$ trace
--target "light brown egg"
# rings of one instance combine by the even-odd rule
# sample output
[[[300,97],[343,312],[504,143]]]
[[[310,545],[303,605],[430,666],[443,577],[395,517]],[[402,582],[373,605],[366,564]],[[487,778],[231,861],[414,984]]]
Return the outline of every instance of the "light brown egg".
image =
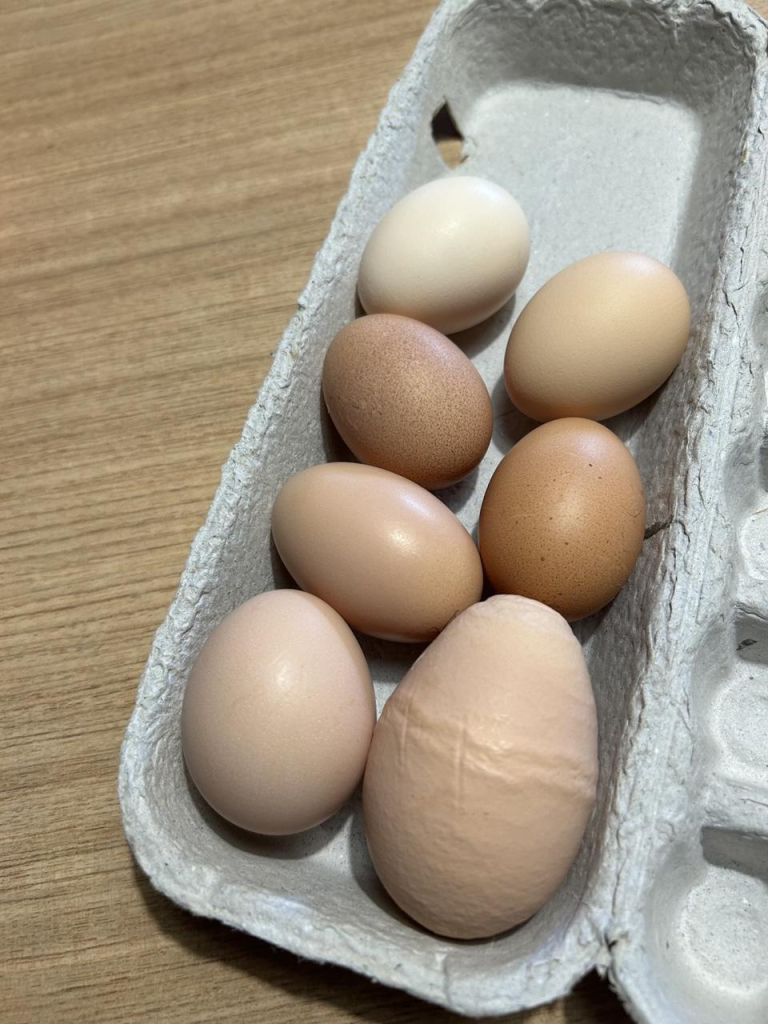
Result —
[[[544,424],[525,436],[501,461],[491,479],[482,503],[479,524],[479,547],[488,579],[497,592],[525,595],[550,606],[572,621],[594,613],[614,598],[631,573],[641,550],[645,526],[645,502],[641,478],[632,457],[623,443],[609,429],[591,420],[568,418]]]
[[[498,596],[471,607],[451,623],[410,669],[386,704],[375,729],[363,785],[363,807],[369,851],[380,880],[397,904],[420,924],[441,935],[463,939],[489,937],[526,920],[543,906],[563,880],[578,850],[594,802],[597,774],[597,728],[594,701],[582,650],[565,621],[551,609],[520,597]]]
[[[460,480],[480,462],[490,442],[492,429],[492,410],[490,397],[479,373],[460,349],[439,332],[415,320],[397,315],[381,314],[361,317],[341,329],[329,346],[323,367],[323,394],[333,422],[348,447],[362,462],[398,473],[430,490],[446,487]]]
[[[240,827],[264,834],[288,834],[305,830],[328,818],[350,797],[362,776],[376,715],[373,687],[365,658],[351,630],[334,610],[317,598],[293,589],[263,593],[233,610],[209,636],[191,670],[184,696],[181,724],[183,753],[191,777],[204,798],[219,814]]]
[[[578,416],[601,420],[620,413],[645,399],[667,379],[681,358],[690,334],[691,307],[683,284],[671,269],[649,256],[632,252],[602,252],[578,261],[555,275],[531,298],[512,329],[505,356],[504,377],[509,397],[524,414],[541,422],[560,417]]]
[[[382,469],[351,463],[329,463],[312,467],[291,477],[280,490],[273,506],[272,527],[274,541],[281,558],[299,586],[331,604],[353,628],[384,639],[415,642],[432,640],[454,616],[480,598],[483,579],[480,557],[470,535],[453,513],[434,495],[410,481]]]

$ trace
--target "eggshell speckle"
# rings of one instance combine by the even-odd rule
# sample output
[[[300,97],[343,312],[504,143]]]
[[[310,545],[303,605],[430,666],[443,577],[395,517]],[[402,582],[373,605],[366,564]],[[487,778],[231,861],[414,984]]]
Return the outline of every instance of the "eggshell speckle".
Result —
[[[412,667],[386,704],[375,730],[363,786],[363,805],[367,839],[374,866],[384,886],[400,907],[418,922],[440,935],[469,940],[494,935],[526,920],[547,901],[564,878],[576,854],[594,802],[597,775],[596,720],[593,696],[582,651],[566,622],[550,608],[520,597],[498,596],[470,608],[453,621]]]
[[[369,670],[356,638],[340,616],[324,602],[300,591],[277,590],[254,597],[230,613],[210,635],[193,666],[184,695],[181,724],[183,753],[190,775],[203,796],[218,813],[240,827],[264,834],[288,834],[305,830],[328,818],[349,798],[362,776],[375,720],[375,700]]]
[[[364,250],[359,271],[358,294],[367,313],[397,313],[424,322],[447,335],[477,324],[499,310],[513,294],[525,272],[529,256],[530,240],[526,217],[517,201],[500,185],[473,176],[456,176],[432,181],[412,191],[392,207],[375,228]]]
[[[573,418],[546,423],[525,436],[500,462],[484,495],[479,522],[479,546],[486,573],[495,591],[528,596],[551,606],[571,621],[596,612],[616,595],[632,571],[642,547],[645,525],[645,503],[641,478],[630,452],[614,433],[595,421]]]
[[[361,317],[344,327],[335,337],[326,354],[323,371],[323,393],[332,420],[347,445],[361,461],[400,474],[429,489],[445,488],[461,479],[479,463],[490,443],[492,428],[491,400],[481,377],[464,353],[441,333],[417,321],[396,315],[379,314]]]
[[[453,513],[435,496],[409,480],[384,470],[354,463],[329,463],[312,467],[293,476],[283,485],[274,503],[272,521],[273,538],[281,558],[298,584],[334,607],[353,628],[384,639],[415,642],[432,640],[454,616],[480,598],[483,576],[480,556],[469,534]]]
[[[602,252],[578,261],[558,273],[540,289],[522,311],[511,332],[505,356],[504,377],[509,397],[525,415],[540,421],[576,416],[601,420],[620,413],[645,399],[667,379],[681,358],[690,334],[691,311],[687,293],[675,272],[650,256],[632,252]]]

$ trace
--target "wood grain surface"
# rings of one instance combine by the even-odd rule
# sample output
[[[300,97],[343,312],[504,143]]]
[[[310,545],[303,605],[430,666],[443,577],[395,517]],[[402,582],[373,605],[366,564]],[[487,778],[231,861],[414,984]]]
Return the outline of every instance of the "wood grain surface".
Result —
[[[428,0],[0,0],[0,287],[2,514],[0,740],[0,1017],[10,1022],[246,1022],[438,1022],[458,1019],[340,969],[316,966],[208,921],[193,918],[153,892],[133,863],[122,834],[115,791],[118,748],[152,636],[172,596],[192,537],[205,516],[224,459],[237,436],[341,195],[353,163],[434,5]],[[618,1024],[627,1020],[607,986],[591,976],[565,1001],[512,1019],[530,1024]]]

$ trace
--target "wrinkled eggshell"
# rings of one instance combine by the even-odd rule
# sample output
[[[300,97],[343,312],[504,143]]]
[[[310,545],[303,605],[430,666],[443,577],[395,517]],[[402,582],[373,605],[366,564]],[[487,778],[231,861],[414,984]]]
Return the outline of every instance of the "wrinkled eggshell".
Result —
[[[393,206],[375,228],[364,250],[359,269],[358,292],[362,307],[369,313],[397,313],[425,323],[447,335],[476,325],[499,310],[515,292],[528,264],[530,241],[528,224],[521,206],[503,187],[473,176],[456,176],[434,180],[412,191]]]
[[[672,270],[652,257],[634,252],[602,252],[578,261],[556,274],[537,292],[523,310],[511,331],[504,362],[504,381],[511,400],[526,415],[538,421],[575,416],[603,420],[636,405],[659,388],[678,364],[689,338],[691,318],[690,302],[682,282]]]
[[[379,878],[396,903],[417,922],[440,935],[463,939],[490,937],[528,919],[548,900],[565,877],[578,849],[594,803],[597,774],[597,727],[594,701],[582,650],[566,622],[550,608],[520,597],[498,596],[473,606],[453,621],[416,662],[388,700],[375,729],[363,785],[363,809],[369,850]]]
[[[356,630],[384,639],[414,642],[431,641],[455,615],[480,598],[483,580],[482,566],[475,543],[459,520],[437,497],[409,480],[381,469],[354,463],[330,463],[313,466],[291,477],[281,488],[273,505],[272,532],[279,555],[299,586],[325,600]]]
[[[479,547],[488,579],[497,592],[523,595],[548,604],[571,622],[599,610],[615,596],[631,574],[642,547],[645,525],[645,500],[639,470],[625,445],[608,428],[591,420],[568,418],[541,425],[518,442],[497,466],[482,502],[479,523]]]
[[[480,462],[491,440],[492,412],[490,397],[480,375],[464,353],[443,334],[413,319],[389,314],[376,314],[362,317],[345,326],[334,338],[325,355],[322,385],[328,411],[343,440],[360,461],[397,473],[431,490],[449,486],[464,477]]]
[[[277,590],[256,596],[234,610],[210,634],[191,670],[184,696],[181,721],[183,755],[191,777],[206,801],[223,817],[244,829],[265,834],[291,834],[313,827],[337,811],[352,794],[362,776],[376,716],[374,692],[366,660],[352,632],[336,611],[314,596],[294,590]]]

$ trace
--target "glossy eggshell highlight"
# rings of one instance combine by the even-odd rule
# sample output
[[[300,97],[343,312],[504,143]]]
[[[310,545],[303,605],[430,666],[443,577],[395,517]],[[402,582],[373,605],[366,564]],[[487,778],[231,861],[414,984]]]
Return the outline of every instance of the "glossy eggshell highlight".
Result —
[[[652,257],[635,252],[602,252],[578,261],[555,275],[531,299],[512,328],[505,356],[504,381],[511,400],[526,415],[539,421],[575,416],[603,420],[636,405],[659,388],[678,364],[689,338],[691,318],[689,299],[682,283],[672,270]]]
[[[291,834],[311,828],[337,811],[350,797],[362,776],[376,716],[374,693],[366,661],[352,631],[333,609],[312,595],[293,590],[277,590],[254,597],[230,613],[210,635],[193,666],[185,690],[181,719],[182,749],[189,773],[204,798],[221,816],[244,829],[263,834]]]
[[[471,607],[451,623],[410,669],[386,704],[375,729],[363,785],[363,806],[368,846],[379,878],[396,903],[417,922],[440,935],[462,939],[490,937],[526,920],[543,906],[563,880],[578,850],[594,802],[597,773],[597,728],[594,701],[582,650],[565,621],[551,609],[523,598],[501,595]]]
[[[385,470],[353,463],[329,463],[312,467],[293,476],[283,485],[274,503],[272,521],[273,538],[281,558],[299,586],[330,603],[354,629],[383,639],[415,642],[432,640],[454,616],[478,599],[484,582],[478,550],[464,526],[438,498],[414,483]]]
[[[524,274],[529,256],[530,240],[527,220],[518,202],[501,186],[477,177],[458,176],[434,180],[412,191],[391,208],[373,231],[362,256],[357,287],[361,303],[367,313],[395,313],[414,318],[448,335],[475,325],[499,310],[511,298]]]
[[[323,367],[323,392],[329,414],[344,441],[360,461],[400,474],[430,490],[447,487],[464,477],[480,462],[491,440],[492,412],[490,397],[480,375],[462,351],[440,332],[409,318],[385,313],[361,317],[341,329],[328,348]]]
[[[615,596],[631,574],[642,547],[645,525],[645,502],[641,478],[633,458],[621,440],[607,428],[591,420],[572,418],[553,421],[531,431],[502,459],[492,477],[482,503],[479,524],[479,547],[488,579],[497,592],[523,595],[548,604],[572,622],[599,610]]]

